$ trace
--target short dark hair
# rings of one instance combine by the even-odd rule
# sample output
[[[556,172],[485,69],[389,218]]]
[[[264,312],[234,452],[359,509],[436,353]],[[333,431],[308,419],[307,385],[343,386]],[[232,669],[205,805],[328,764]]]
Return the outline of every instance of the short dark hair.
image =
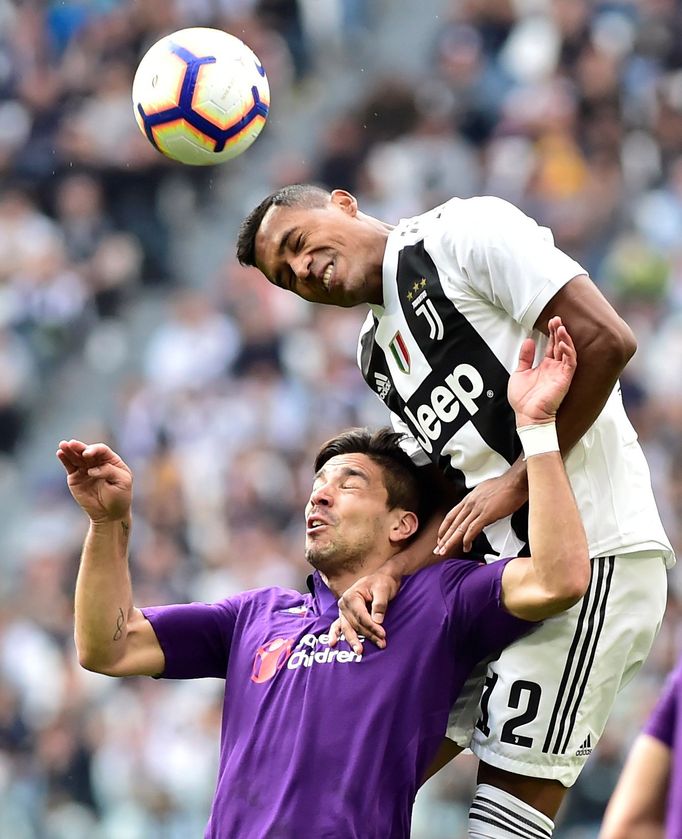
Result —
[[[355,428],[345,431],[324,443],[315,458],[314,469],[316,474],[332,457],[343,454],[356,453],[364,454],[381,467],[387,494],[388,509],[393,509],[398,507],[417,514],[420,529],[434,511],[433,489],[425,481],[426,472],[415,465],[411,458],[399,444],[405,435],[394,431],[388,427],[382,427],[373,431],[366,428]]]
[[[247,266],[255,266],[255,238],[264,217],[271,206],[297,206],[311,208],[321,208],[330,200],[330,192],[319,186],[312,184],[295,184],[281,188],[264,199],[241,223],[237,243],[237,258],[240,264]]]

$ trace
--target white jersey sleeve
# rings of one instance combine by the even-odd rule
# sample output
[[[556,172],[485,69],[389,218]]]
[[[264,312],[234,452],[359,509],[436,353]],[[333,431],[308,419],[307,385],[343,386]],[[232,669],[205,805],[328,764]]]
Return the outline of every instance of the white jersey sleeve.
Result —
[[[443,204],[441,220],[446,223],[442,243],[444,250],[452,255],[473,291],[503,310],[528,331],[532,330],[537,319],[545,306],[560,289],[575,276],[587,273],[583,267],[556,247],[550,229],[540,226],[512,204],[496,197],[481,197],[464,201],[454,200]]]

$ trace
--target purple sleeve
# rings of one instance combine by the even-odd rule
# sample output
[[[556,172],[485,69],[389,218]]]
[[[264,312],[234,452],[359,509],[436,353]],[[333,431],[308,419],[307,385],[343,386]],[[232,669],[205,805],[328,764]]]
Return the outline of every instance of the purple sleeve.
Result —
[[[501,601],[501,580],[504,569],[510,558],[487,564],[480,564],[470,560],[452,560],[442,563],[441,587],[449,614],[454,637],[467,643],[468,650],[473,654],[476,660],[482,660],[499,651],[534,628],[538,624],[515,617],[504,608]]]
[[[212,604],[195,603],[145,608],[141,610],[152,626],[164,653],[165,663],[162,678],[185,679],[208,677],[225,678],[230,647],[241,600],[239,596]]]
[[[682,678],[682,665],[678,665],[675,671],[669,675],[661,695],[643,730],[647,734],[656,738],[672,749],[674,743],[678,696],[680,689],[680,682]]]

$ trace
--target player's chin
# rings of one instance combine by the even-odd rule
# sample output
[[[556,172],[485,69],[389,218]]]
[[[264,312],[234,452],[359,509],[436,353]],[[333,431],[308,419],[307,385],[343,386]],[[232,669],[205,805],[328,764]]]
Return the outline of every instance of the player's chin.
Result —
[[[332,546],[328,543],[321,544],[319,540],[315,541],[306,539],[305,552],[305,559],[312,567],[322,571],[328,564],[330,556],[332,552]]]
[[[359,290],[350,284],[343,284],[339,283],[333,290],[329,297],[329,302],[332,302],[334,305],[346,308],[350,308],[362,303],[366,302]]]

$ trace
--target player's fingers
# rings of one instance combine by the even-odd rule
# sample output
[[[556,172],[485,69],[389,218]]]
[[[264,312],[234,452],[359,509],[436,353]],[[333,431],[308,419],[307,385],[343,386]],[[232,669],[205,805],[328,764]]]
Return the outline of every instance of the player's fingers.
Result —
[[[467,552],[471,549],[473,540],[481,531],[484,523],[479,508],[472,506],[459,520],[456,527],[448,534],[446,538],[440,540],[439,543],[444,550],[444,555],[449,556],[456,555],[463,550]]]
[[[82,453],[84,459],[89,463],[98,463],[107,462],[127,469],[127,467],[117,453],[113,451],[110,447],[103,443],[97,443],[86,446]]]
[[[353,624],[354,628],[370,640],[376,643],[385,639],[385,631],[381,625],[374,622],[370,613],[365,604],[361,609],[357,609],[344,615]]]
[[[574,343],[570,334],[566,328],[562,323],[557,329],[557,338],[567,344],[571,348],[575,349]]]
[[[439,527],[438,534],[439,539],[443,537],[454,526],[460,523],[462,519],[466,516],[466,511],[468,507],[468,500],[464,499],[447,513],[444,517]]]
[[[371,619],[372,623],[371,628],[366,630],[367,637],[369,637],[381,648],[385,648],[386,636],[386,632],[382,624],[383,623],[390,599],[387,592],[380,593],[375,593],[372,603],[371,614]]]
[[[519,352],[519,359],[517,368],[517,372],[523,372],[531,368],[535,357],[535,344],[533,340],[529,338],[524,340],[524,341]]]
[[[70,475],[75,473],[78,471],[79,467],[70,462],[64,451],[63,452],[61,449],[56,452],[57,457],[63,466],[66,472]]]
[[[341,599],[345,603],[340,608],[343,617],[353,628],[357,632],[362,634],[371,641],[379,646],[385,639],[385,631],[382,626],[374,621],[369,610],[369,605],[374,599],[374,592],[369,589],[346,592]],[[388,598],[383,598],[387,602]]]
[[[371,618],[374,624],[382,624],[388,607],[389,599],[390,599],[387,592],[382,590],[375,590],[373,597],[371,611]],[[381,632],[384,632],[383,627],[380,626]]]
[[[480,516],[468,521],[465,533],[462,540],[462,547],[465,553],[469,553],[472,549],[475,538],[483,531],[484,521]]]
[[[329,646],[333,648],[338,642],[340,638],[342,633],[341,622],[340,618],[336,618],[331,625],[328,635],[329,637]]]
[[[350,622],[355,628],[359,628],[362,624],[370,622],[368,607],[367,603],[371,600],[371,596],[368,592],[359,590],[355,588],[348,589],[339,599],[338,604],[341,617]]]
[[[443,556],[447,556],[456,555],[460,550],[463,538],[467,528],[462,524],[457,524],[452,526],[443,536],[439,538],[436,548],[433,553]]]
[[[556,329],[553,323],[554,319],[550,319],[548,326],[548,341],[545,350],[544,358],[552,359],[555,357],[556,345]]]
[[[562,341],[558,344],[558,356],[562,365],[563,365],[570,369],[577,366],[577,359],[575,350]]]
[[[58,451],[62,453],[63,458],[62,462],[67,461],[74,466],[81,467],[85,464],[82,457],[82,451],[72,444],[78,441],[60,441]]]
[[[564,326],[561,326],[557,331],[557,338],[563,354],[575,359],[577,355],[574,343],[570,335]]]
[[[441,542],[442,555],[447,556],[456,556],[461,554],[462,552],[467,553],[471,550],[475,537],[481,532],[482,526],[478,517],[476,517],[460,525],[450,537]]]
[[[338,619],[342,633],[345,639],[356,654],[361,655],[363,651],[363,647],[354,628],[345,618],[345,617],[342,613]],[[340,600],[339,602],[339,608],[341,608]]]
[[[372,625],[374,632],[371,640],[373,640],[375,644],[383,650],[386,645],[386,631],[382,625],[386,614],[386,606],[381,604],[377,606],[372,605]]]
[[[91,466],[87,470],[88,477],[93,478],[102,479],[110,484],[123,486],[126,482],[127,475],[118,467],[111,463],[102,463],[95,466]]]
[[[449,528],[440,535],[439,533],[437,548],[447,548],[447,551],[441,551],[445,556],[448,550],[459,549],[463,540],[472,521],[478,517],[479,513],[475,505],[468,499],[466,505],[461,503],[458,516],[452,522]]]

